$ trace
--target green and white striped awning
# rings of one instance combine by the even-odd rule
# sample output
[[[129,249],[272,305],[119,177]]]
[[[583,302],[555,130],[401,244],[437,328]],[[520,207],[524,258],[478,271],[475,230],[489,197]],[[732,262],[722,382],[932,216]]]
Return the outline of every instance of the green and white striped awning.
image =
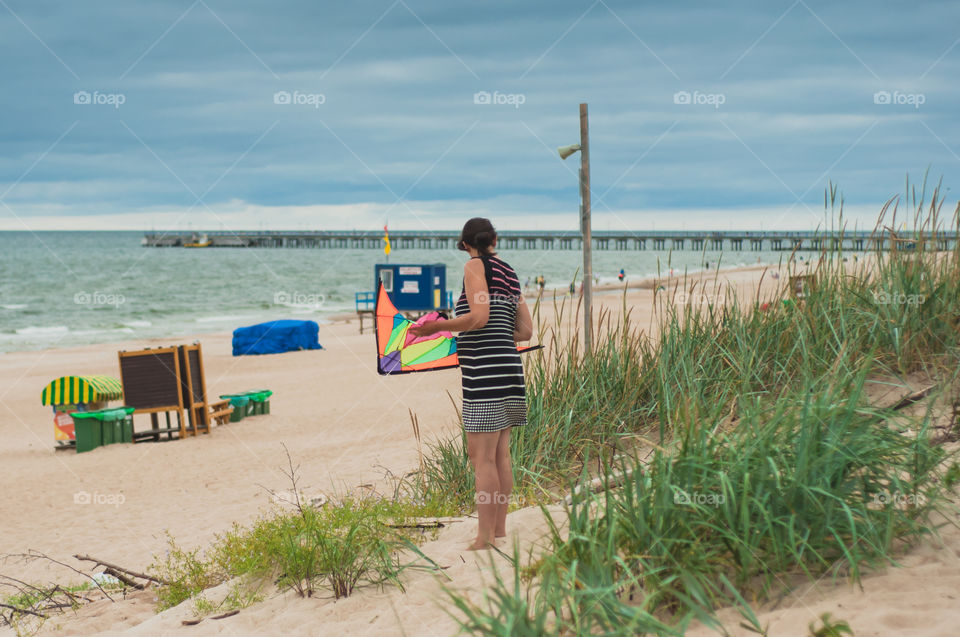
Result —
[[[107,376],[99,375],[95,376],[66,376],[55,379],[42,390],[42,405],[59,405],[98,402],[120,399],[123,395],[121,381],[115,378]]]

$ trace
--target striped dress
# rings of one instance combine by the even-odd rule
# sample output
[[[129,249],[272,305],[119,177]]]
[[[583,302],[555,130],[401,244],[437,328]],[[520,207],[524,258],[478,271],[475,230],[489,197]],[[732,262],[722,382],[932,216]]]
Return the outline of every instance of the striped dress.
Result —
[[[494,256],[480,256],[484,266],[490,301],[489,320],[483,328],[461,332],[457,337],[457,352],[462,374],[463,398],[462,414],[465,431],[474,433],[495,432],[514,426],[525,426],[527,414],[523,368],[514,338],[514,332],[521,289],[515,271],[505,262]],[[464,288],[456,305],[456,315],[460,316],[469,312],[469,305]]]

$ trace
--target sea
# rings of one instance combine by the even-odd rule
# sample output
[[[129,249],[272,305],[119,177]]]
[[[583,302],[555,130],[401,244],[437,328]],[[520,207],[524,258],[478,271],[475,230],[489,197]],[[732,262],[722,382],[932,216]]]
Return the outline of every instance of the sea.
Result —
[[[0,352],[46,349],[158,337],[175,337],[214,332],[229,332],[238,327],[276,319],[310,319],[324,324],[334,316],[355,311],[355,293],[374,289],[374,265],[388,261],[381,249],[260,248],[144,248],[141,231],[0,232]],[[593,271],[601,283],[615,283],[621,267],[630,279],[669,273],[716,268],[778,262],[787,255],[781,252],[617,251],[593,250]],[[498,255],[514,267],[522,283],[543,275],[548,288],[566,290],[581,270],[582,256],[578,250],[501,250]],[[388,262],[399,264],[447,264],[447,288],[459,296],[466,254],[455,250],[394,249]]]

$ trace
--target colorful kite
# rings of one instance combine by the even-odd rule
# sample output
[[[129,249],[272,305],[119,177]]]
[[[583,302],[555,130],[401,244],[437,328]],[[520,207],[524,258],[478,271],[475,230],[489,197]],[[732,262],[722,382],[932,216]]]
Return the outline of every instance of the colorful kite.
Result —
[[[375,329],[378,353],[378,374],[388,375],[454,368],[459,365],[456,349],[456,338],[449,332],[440,332],[424,337],[417,337],[407,331],[410,327],[443,318],[438,312],[432,312],[414,321],[403,316],[394,306],[382,284],[379,281],[375,305]],[[521,353],[541,348],[541,346],[518,348]]]

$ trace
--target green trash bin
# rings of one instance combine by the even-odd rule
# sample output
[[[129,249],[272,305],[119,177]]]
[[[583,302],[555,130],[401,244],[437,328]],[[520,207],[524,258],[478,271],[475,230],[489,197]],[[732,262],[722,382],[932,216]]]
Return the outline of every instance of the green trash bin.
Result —
[[[270,414],[269,399],[273,392],[270,390],[255,390],[248,393],[253,404],[253,414]]]
[[[102,445],[102,428],[100,420],[94,415],[97,412],[73,412],[70,415],[74,422],[76,449],[77,453],[86,452]]]
[[[127,443],[133,443],[133,417],[132,415],[135,410],[135,407],[123,407],[118,410],[121,412],[121,417],[118,421],[121,426],[121,434],[122,442]]]
[[[250,407],[250,400],[249,396],[241,394],[226,394],[219,397],[224,400],[229,400],[233,410],[230,417],[230,422],[239,422],[247,415]]]
[[[108,410],[104,410],[105,418],[110,417],[114,419],[113,438],[114,443],[133,443],[133,429],[132,414],[136,408],[124,406],[125,407],[115,408]],[[110,415],[106,416],[107,411]]]
[[[117,416],[114,409],[92,412],[93,417],[101,421],[102,443],[105,446],[117,442]]]

